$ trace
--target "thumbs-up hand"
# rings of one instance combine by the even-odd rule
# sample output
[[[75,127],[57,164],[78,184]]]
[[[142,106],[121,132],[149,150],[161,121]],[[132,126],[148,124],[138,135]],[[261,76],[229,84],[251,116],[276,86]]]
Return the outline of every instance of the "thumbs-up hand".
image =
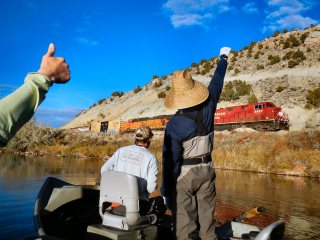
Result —
[[[43,55],[41,64],[38,73],[45,75],[54,83],[60,83],[64,84],[70,80],[70,76],[69,65],[66,63],[64,58],[60,57],[54,57],[55,50],[55,46],[51,43],[48,48],[48,49],[47,53]]]

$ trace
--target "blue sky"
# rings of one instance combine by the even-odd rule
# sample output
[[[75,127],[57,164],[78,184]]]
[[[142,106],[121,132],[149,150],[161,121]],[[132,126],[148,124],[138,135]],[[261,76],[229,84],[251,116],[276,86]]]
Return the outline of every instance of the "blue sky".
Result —
[[[191,63],[217,56],[221,47],[228,46],[238,51],[253,41],[262,40],[277,30],[304,28],[320,22],[320,3],[316,0],[263,0],[259,1],[207,0],[168,0],[164,1],[148,0],[73,0],[57,0],[53,1],[37,0],[2,0],[0,4],[0,27],[1,31],[0,44],[1,59],[0,70],[0,99],[22,84],[26,73],[38,70],[42,55],[45,53],[50,42],[56,45],[56,56],[64,56],[70,67],[72,80],[66,85],[54,85],[50,90],[45,101],[37,111],[36,119],[42,123],[58,127],[71,120],[77,113],[103,98],[107,98],[115,91],[130,91],[138,85],[142,86],[149,82],[153,75],[164,76],[178,69],[189,67]]]

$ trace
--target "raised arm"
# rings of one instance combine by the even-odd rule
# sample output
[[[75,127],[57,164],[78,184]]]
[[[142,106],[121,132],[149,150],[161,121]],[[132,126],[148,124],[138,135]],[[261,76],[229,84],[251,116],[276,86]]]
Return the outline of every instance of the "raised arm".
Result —
[[[220,58],[217,67],[208,87],[210,94],[211,100],[216,103],[218,102],[223,86],[224,82],[224,78],[226,73],[228,61],[227,60],[231,50],[231,48],[227,47],[222,47],[220,51]]]
[[[5,146],[7,143],[24,124],[30,120],[38,107],[45,98],[45,95],[53,83],[65,83],[69,81],[70,77],[69,67],[63,58],[58,57],[54,57],[55,48],[53,44],[50,44],[47,53],[43,56],[40,68],[37,73],[29,73],[25,79],[24,84],[11,94],[0,100],[0,146]]]

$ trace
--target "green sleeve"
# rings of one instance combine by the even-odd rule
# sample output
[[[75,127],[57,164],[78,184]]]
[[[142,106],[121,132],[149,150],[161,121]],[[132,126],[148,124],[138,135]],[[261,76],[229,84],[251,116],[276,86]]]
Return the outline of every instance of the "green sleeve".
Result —
[[[33,73],[29,73],[26,77],[23,85],[18,88],[11,94],[0,100],[0,146],[5,146],[7,143],[23,125],[31,119],[34,113],[38,107],[45,98],[45,95],[52,84],[47,77],[41,74]]]

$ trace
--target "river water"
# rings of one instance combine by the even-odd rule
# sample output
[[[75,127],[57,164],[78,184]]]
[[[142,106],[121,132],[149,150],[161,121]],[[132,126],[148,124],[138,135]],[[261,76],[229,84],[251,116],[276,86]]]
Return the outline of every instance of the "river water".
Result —
[[[258,217],[249,221],[264,227],[274,221],[280,219],[284,220],[286,224],[286,239],[320,239],[320,181],[315,179],[279,176],[251,173],[217,170],[217,178],[216,182],[217,192],[217,206],[215,217],[221,222],[231,219],[239,213],[252,207],[263,206],[267,210]],[[0,155],[0,239],[23,239],[28,236],[32,236],[36,234],[33,222],[33,207],[37,194],[45,179],[49,176],[53,176],[74,184],[82,184],[93,185],[99,182],[99,174],[103,161],[88,159],[75,159],[40,157],[21,157],[9,155]]]

